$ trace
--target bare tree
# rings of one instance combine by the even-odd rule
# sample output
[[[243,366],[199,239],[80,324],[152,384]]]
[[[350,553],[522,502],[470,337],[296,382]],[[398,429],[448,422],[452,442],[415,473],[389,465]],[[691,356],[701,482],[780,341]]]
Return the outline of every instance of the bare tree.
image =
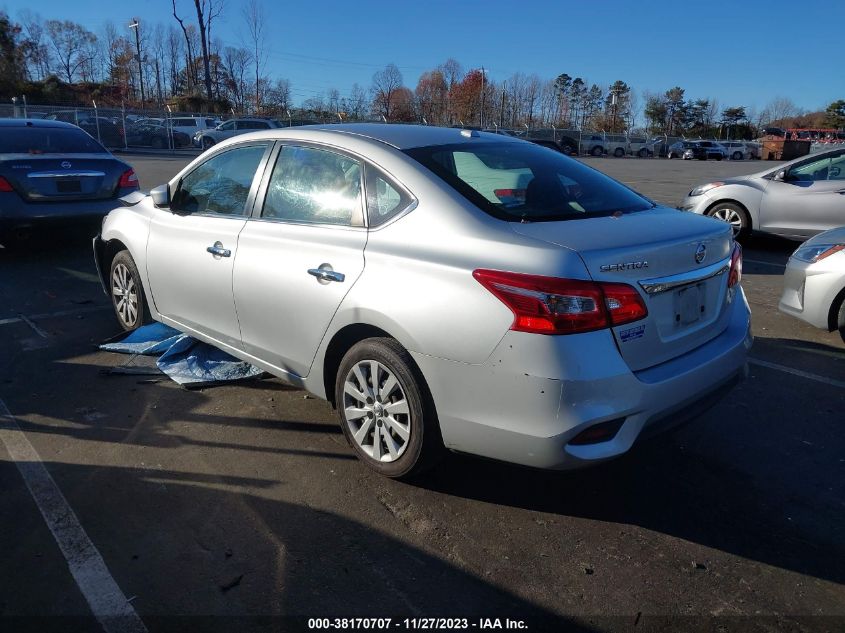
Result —
[[[264,32],[265,20],[263,6],[259,0],[249,0],[242,10],[243,17],[246,23],[253,54],[253,61],[255,69],[255,113],[260,112],[260,97],[261,75],[266,59],[267,52],[266,48],[266,37]]]
[[[49,74],[50,68],[50,54],[49,49],[43,41],[44,37],[44,28],[43,21],[40,15],[27,10],[22,10],[19,15],[19,18],[27,39],[30,41],[30,48],[28,56],[29,66],[29,76],[34,79],[44,79]]]
[[[763,110],[760,115],[762,123],[780,123],[785,119],[797,116],[802,113],[792,100],[786,97],[780,96],[772,100]]]
[[[367,96],[366,92],[358,83],[354,83],[351,89],[350,95],[347,101],[348,105],[348,113],[352,119],[359,120],[363,118],[366,112],[367,106]]]
[[[206,99],[210,102],[213,98],[207,36],[209,27],[207,23],[208,18],[206,12],[209,8],[205,0],[194,0],[197,18],[197,22],[200,39],[204,72],[204,82],[206,90]]]
[[[230,94],[237,109],[242,112],[244,111],[246,90],[246,76],[247,68],[251,60],[251,55],[246,49],[240,48],[228,47],[223,50],[223,60],[224,72],[226,77],[225,84]]]
[[[381,71],[375,73],[372,80],[373,104],[374,112],[389,121],[393,113],[392,108],[392,101],[398,89],[402,87],[403,79],[398,67],[391,63]]]
[[[172,5],[173,15],[182,29],[186,44],[186,79],[187,87],[189,91],[193,84],[193,76],[194,56],[192,42],[192,38],[190,32],[190,26],[186,26],[184,22],[177,13],[176,4],[176,0],[172,0]]]
[[[82,26],[70,21],[48,20],[46,24],[47,33],[67,82],[72,84],[75,77],[91,55],[90,44],[96,42],[96,36]]]

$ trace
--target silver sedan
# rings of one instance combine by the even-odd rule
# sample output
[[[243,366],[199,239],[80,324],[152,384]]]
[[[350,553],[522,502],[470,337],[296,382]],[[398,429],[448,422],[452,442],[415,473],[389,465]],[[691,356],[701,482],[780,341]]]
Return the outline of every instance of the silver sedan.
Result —
[[[679,207],[682,210],[710,216],[731,224],[735,236],[741,239],[753,231],[764,232],[802,241],[816,234],[845,224],[845,147],[800,158],[755,174],[698,185],[691,190]]]
[[[845,342],[845,226],[819,234],[804,243],[793,253],[788,262],[784,278],[784,289],[779,305],[781,311],[826,331],[838,331]]]
[[[628,451],[641,434],[676,424],[703,411],[744,376],[750,339],[750,313],[741,286],[741,251],[724,223],[664,208],[562,153],[514,138],[459,129],[363,124],[269,130],[223,141],[202,155],[166,184],[110,213],[95,244],[96,261],[120,325],[129,330],[150,318],[172,326],[332,402],[349,443],[361,460],[384,476],[404,477],[432,465],[445,448],[547,469],[591,465]]]

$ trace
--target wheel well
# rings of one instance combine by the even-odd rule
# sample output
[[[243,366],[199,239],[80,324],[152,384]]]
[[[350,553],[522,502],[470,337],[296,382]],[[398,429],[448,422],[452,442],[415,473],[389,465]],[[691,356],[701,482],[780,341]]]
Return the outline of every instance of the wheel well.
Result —
[[[838,316],[842,305],[845,300],[845,288],[843,288],[834,299],[831,304],[828,320],[828,327],[831,332],[838,329]]]
[[[332,405],[336,406],[334,394],[334,388],[337,371],[344,356],[352,346],[365,339],[376,337],[384,337],[395,338],[380,328],[365,324],[353,324],[344,327],[335,334],[327,347],[323,363],[323,378],[325,391],[327,399]]]
[[[735,205],[739,207],[745,214],[748,220],[750,229],[755,229],[753,219],[746,206],[740,202],[736,200],[730,199],[722,199],[715,202],[708,207],[705,212],[706,215],[709,215],[712,209],[720,204],[726,203],[730,203]]]
[[[99,262],[102,283],[104,288],[108,288],[108,280],[110,272],[110,268],[111,262],[117,253],[123,250],[128,250],[127,246],[117,239],[113,239],[103,243],[102,249]]]

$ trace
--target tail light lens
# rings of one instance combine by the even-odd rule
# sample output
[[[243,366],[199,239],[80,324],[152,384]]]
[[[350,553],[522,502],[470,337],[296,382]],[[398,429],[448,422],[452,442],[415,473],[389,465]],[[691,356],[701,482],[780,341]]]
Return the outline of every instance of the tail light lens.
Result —
[[[742,251],[741,246],[735,242],[731,257],[730,270],[729,274],[728,287],[734,287],[740,283],[742,275]]]
[[[0,192],[12,192],[13,190],[12,186],[10,184],[4,177],[0,176]]]
[[[133,169],[129,169],[122,174],[119,181],[118,186],[120,188],[139,188],[139,183],[138,179]]]
[[[644,318],[649,313],[637,290],[627,284],[594,282],[480,269],[473,272],[473,276],[512,311],[515,317],[511,329],[515,331],[548,334],[566,334],[596,330],[619,325]]]

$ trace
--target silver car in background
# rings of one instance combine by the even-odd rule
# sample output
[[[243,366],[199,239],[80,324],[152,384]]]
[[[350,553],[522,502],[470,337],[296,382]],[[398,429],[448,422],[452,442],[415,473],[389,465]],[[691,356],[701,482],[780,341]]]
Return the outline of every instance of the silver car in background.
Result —
[[[780,311],[802,320],[815,327],[828,331],[838,331],[845,342],[845,227],[840,227],[817,235],[804,243],[793,253],[788,262],[784,277],[784,289],[779,305]]]
[[[796,240],[804,240],[820,232],[845,225],[845,147],[804,157],[758,173],[695,186],[680,205],[679,209],[717,218],[730,224],[740,240],[753,231],[765,232]]]
[[[468,130],[402,125],[354,124],[277,129],[228,139],[203,154],[166,184],[110,213],[94,245],[98,269],[122,327],[132,329],[151,317],[216,346],[324,399],[336,406],[344,434],[360,459],[382,475],[401,478],[431,466],[444,448],[541,468],[570,468],[594,464],[628,451],[641,434],[676,424],[702,412],[744,376],[751,339],[749,310],[741,285],[741,251],[725,224],[658,206],[628,188],[562,153],[514,138]]]

